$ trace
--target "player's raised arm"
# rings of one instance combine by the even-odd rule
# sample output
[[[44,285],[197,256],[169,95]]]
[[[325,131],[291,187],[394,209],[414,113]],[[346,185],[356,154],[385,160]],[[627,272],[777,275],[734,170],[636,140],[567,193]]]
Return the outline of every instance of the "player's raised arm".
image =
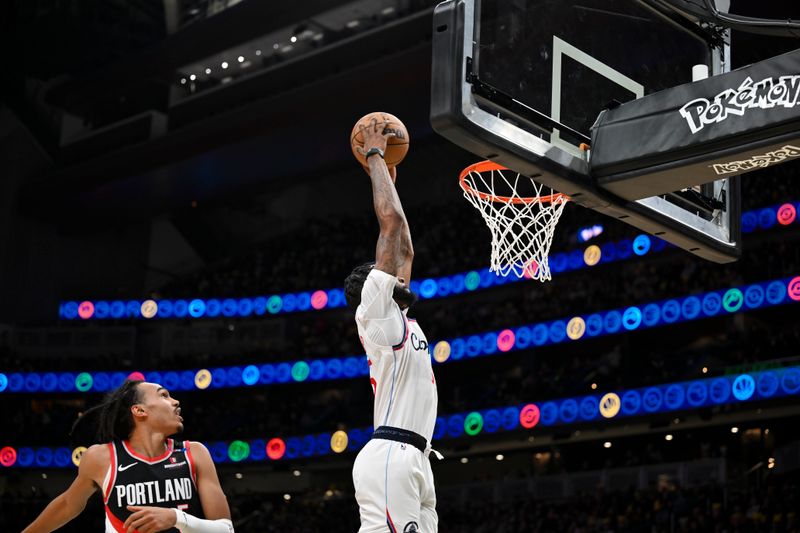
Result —
[[[97,479],[102,480],[110,461],[109,452],[107,446],[96,445],[89,448],[82,456],[77,476],[69,488],[51,501],[38,517],[22,533],[28,533],[51,532],[61,527],[79,515],[85,507],[89,497],[98,489]]]
[[[374,208],[380,227],[380,233],[376,249],[376,261],[375,268],[397,277],[405,283],[409,282],[414,253],[408,224],[398,195],[394,185],[396,174],[396,168],[389,169],[382,156],[386,149],[387,139],[395,133],[384,131],[386,124],[373,119],[371,123],[362,130],[364,141],[364,152],[367,156],[368,171],[372,184]]]

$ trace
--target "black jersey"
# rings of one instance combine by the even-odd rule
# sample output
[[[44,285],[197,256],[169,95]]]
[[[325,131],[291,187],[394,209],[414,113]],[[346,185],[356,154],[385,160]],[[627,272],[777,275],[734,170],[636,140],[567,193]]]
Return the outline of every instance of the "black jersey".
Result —
[[[123,524],[132,513],[127,509],[127,505],[177,508],[197,517],[204,518],[200,499],[196,486],[196,468],[192,458],[189,440],[177,443],[167,438],[167,450],[160,456],[152,458],[143,456],[135,452],[126,441],[116,441],[108,444],[111,456],[110,466],[103,485],[106,516],[106,533],[124,532]],[[178,532],[174,528],[167,531]]]

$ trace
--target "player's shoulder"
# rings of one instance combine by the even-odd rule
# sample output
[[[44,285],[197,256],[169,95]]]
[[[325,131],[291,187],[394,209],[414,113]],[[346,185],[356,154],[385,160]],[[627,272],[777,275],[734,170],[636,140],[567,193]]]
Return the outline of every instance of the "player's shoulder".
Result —
[[[86,449],[80,458],[80,466],[82,470],[90,470],[90,471],[107,469],[111,462],[111,453],[109,443],[102,444],[95,444]]]

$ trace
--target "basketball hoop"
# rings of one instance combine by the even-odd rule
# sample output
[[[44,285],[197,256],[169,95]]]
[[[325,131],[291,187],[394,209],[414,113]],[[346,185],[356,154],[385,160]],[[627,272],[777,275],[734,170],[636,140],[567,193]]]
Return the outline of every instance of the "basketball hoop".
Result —
[[[510,170],[491,161],[483,161],[465,168],[461,173],[459,181],[465,197],[482,215],[492,235],[491,259],[490,270],[500,275],[506,276],[513,272],[518,278],[525,277],[543,281],[551,280],[548,258],[555,227],[570,197],[536,182],[531,178]]]

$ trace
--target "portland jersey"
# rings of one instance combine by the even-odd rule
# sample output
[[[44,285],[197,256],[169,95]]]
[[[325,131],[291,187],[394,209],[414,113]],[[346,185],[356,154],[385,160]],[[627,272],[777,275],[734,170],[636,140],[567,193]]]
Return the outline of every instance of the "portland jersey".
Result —
[[[371,382],[374,394],[374,427],[385,426],[397,427],[420,434],[430,443],[434,430],[438,399],[438,394],[426,337],[417,322],[407,318],[392,297],[397,278],[374,268],[365,280],[360,304],[356,311],[356,321],[360,338],[367,354]]]
[[[184,441],[176,444],[172,439],[167,439],[167,450],[159,457],[151,458],[143,456],[135,452],[126,441],[116,441],[108,444],[111,456],[110,466],[103,484],[103,489],[106,517],[106,533],[124,532],[123,524],[132,513],[127,509],[127,505],[177,508],[197,517],[204,518],[202,507],[196,487],[196,470],[191,454],[190,441]],[[179,532],[174,527],[166,531]]]

